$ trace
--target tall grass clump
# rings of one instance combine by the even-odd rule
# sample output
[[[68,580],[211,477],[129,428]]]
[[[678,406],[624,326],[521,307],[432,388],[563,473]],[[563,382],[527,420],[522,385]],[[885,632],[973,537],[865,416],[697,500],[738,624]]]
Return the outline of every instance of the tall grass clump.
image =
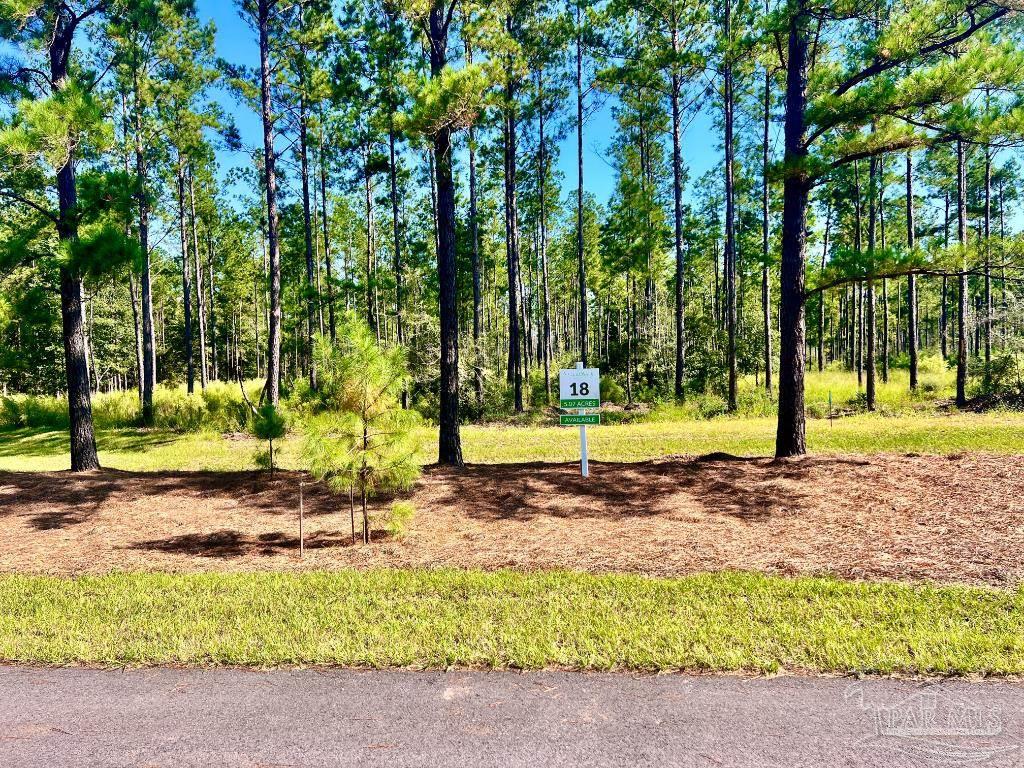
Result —
[[[97,427],[115,429],[137,426],[140,421],[140,409],[138,391],[133,389],[120,392],[101,393],[94,395],[92,401],[94,422]]]
[[[197,390],[190,396],[184,386],[157,386],[154,392],[155,428],[180,432],[239,432],[248,429],[249,412],[236,382],[211,382],[204,391]],[[34,428],[68,429],[67,398],[45,395],[16,394],[0,398],[0,429]],[[125,391],[94,393],[91,398],[95,426],[104,429],[120,429],[138,427],[140,423],[140,409],[138,393],[135,389]],[[251,400],[258,400],[261,382],[247,382],[246,387]]]
[[[56,429],[67,429],[69,422],[67,401],[62,397],[43,395],[23,395],[17,394],[0,398],[0,427],[11,429],[21,427],[46,427]]]
[[[211,382],[204,391],[196,391],[190,396],[183,385],[172,388],[158,387],[154,394],[155,426],[164,429],[186,432],[208,431],[227,432],[245,431],[248,427],[250,412],[244,401],[238,384],[231,382]],[[259,401],[260,382],[249,382],[245,385],[251,401]]]

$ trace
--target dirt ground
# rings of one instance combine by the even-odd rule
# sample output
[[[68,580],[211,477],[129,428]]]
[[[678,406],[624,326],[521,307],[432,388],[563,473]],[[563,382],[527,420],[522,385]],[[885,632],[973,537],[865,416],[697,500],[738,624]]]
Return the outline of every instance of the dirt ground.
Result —
[[[306,485],[306,557],[298,558],[298,474],[228,473],[132,473],[108,471],[79,476],[63,473],[0,473],[0,571],[71,574],[126,570],[173,571],[390,567],[558,568],[668,575],[736,568],[786,574],[831,573],[845,578],[931,580],[1012,586],[1024,579],[1024,457],[972,455],[957,456],[810,457],[784,461],[713,456],[632,464],[592,463],[590,480],[581,479],[577,465],[477,465],[458,471],[429,467],[411,495],[417,514],[404,541],[388,541],[377,531],[378,542],[368,547],[350,543],[347,498],[333,497],[321,487]]]

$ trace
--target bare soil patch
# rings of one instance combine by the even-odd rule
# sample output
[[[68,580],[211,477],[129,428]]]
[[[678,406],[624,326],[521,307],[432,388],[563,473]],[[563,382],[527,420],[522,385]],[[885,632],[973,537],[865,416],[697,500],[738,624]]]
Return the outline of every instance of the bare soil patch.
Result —
[[[290,473],[134,473],[107,471],[78,476],[67,473],[0,473],[0,571],[63,574],[132,570],[180,571],[389,567],[560,568],[670,575],[734,568],[786,574],[831,573],[845,578],[931,580],[1012,586],[1024,579],[1024,456],[810,456],[797,460],[743,459],[722,455],[631,464],[592,463],[590,480],[580,478],[576,464],[474,465],[460,471],[429,467],[411,495],[418,514],[403,541],[381,540],[368,547],[350,543],[347,500],[314,485],[306,485],[306,557],[298,558],[298,485],[302,475]]]

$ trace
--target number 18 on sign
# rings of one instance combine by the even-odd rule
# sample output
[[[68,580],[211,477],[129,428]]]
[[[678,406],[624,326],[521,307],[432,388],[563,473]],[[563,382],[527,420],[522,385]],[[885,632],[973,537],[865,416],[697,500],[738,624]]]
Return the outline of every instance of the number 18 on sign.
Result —
[[[587,444],[587,425],[596,425],[600,423],[600,369],[583,367],[582,363],[577,363],[576,368],[560,370],[559,383],[560,407],[571,413],[561,413],[560,418],[560,425],[578,425],[580,432],[581,456],[581,470],[583,478],[589,475]],[[588,410],[598,411],[591,414]]]

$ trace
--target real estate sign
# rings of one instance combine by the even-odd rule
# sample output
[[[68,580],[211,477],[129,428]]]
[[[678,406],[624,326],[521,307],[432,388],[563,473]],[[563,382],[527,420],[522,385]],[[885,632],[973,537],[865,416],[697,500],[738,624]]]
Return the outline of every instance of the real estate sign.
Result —
[[[583,478],[589,475],[587,440],[587,425],[600,425],[600,414],[586,411],[600,408],[600,371],[595,368],[585,368],[578,362],[576,368],[560,370],[559,381],[560,408],[576,413],[560,413],[560,426],[578,425],[580,434],[581,458],[581,471]]]
[[[568,409],[600,408],[600,377],[599,368],[582,368],[561,369],[559,379],[559,387],[560,407]]]

